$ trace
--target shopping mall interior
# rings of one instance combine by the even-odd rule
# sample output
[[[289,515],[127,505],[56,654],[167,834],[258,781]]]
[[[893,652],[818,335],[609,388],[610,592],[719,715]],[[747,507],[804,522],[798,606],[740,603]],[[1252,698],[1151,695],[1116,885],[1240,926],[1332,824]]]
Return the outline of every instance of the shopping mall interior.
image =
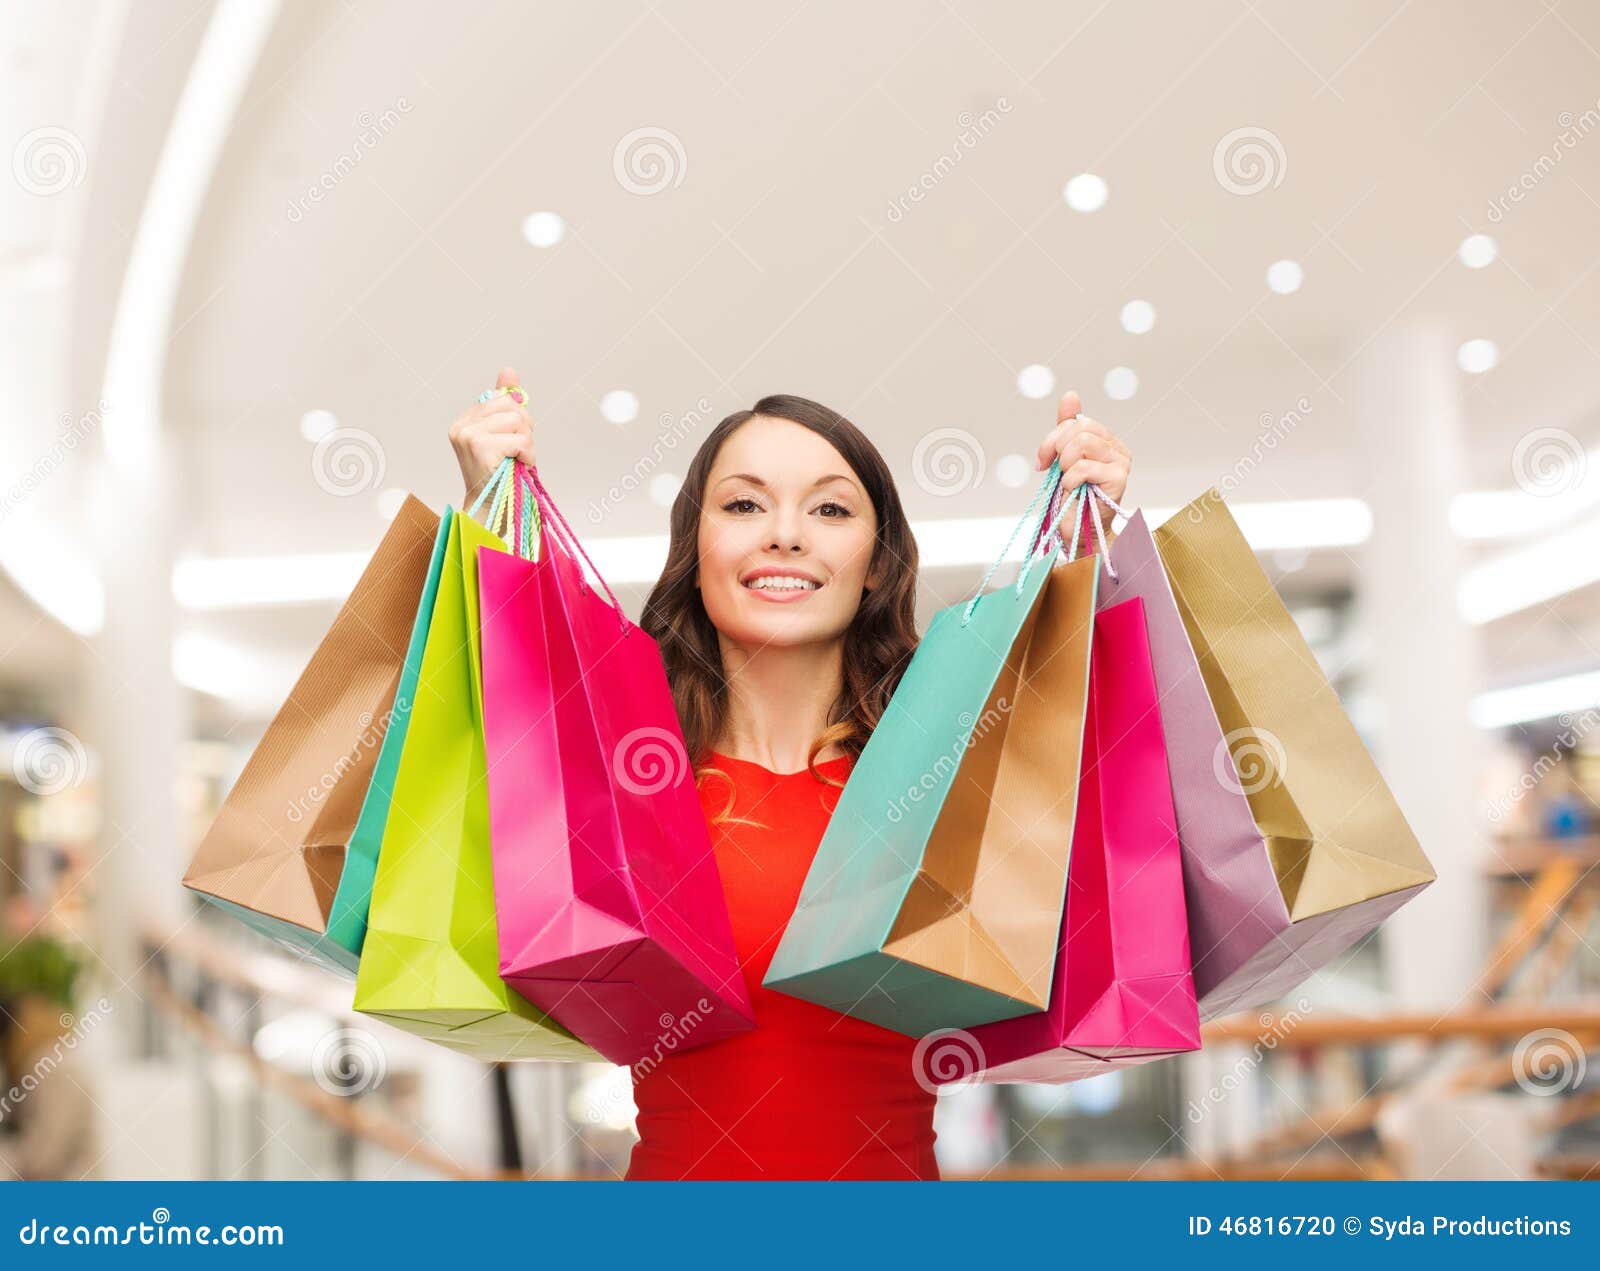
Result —
[[[463,501],[447,427],[510,364],[530,394],[541,477],[635,620],[666,559],[668,512],[700,440],[725,416],[777,392],[829,403],[868,433],[891,468],[919,545],[918,624],[973,595],[1038,483],[1033,454],[1068,389],[1133,452],[1125,506],[1157,524],[1209,489],[1220,490],[1426,852],[1437,881],[1280,999],[1205,1022],[1202,1050],[1060,1084],[957,1082],[937,1098],[938,1157],[945,1178],[1586,1178],[1600,1170],[1600,388],[1600,11],[1580,4],[1074,4],[442,5],[263,0],[70,0],[15,9],[0,35],[11,180],[0,182],[0,314],[0,1012],[6,1019],[0,1174],[32,1179],[617,1179],[636,1138],[629,1069],[601,1061],[486,1063],[352,1009],[351,981],[268,938],[182,884],[194,852],[409,492],[436,512]]]

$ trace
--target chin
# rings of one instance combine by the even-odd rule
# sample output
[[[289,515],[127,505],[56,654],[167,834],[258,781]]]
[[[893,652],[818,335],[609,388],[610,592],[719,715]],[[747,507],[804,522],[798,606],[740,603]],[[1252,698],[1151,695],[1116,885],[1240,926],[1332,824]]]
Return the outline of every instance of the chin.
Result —
[[[791,615],[778,612],[753,617],[747,613],[739,613],[726,625],[714,622],[724,635],[740,644],[753,647],[789,647],[832,640],[842,634],[843,628],[819,615]]]

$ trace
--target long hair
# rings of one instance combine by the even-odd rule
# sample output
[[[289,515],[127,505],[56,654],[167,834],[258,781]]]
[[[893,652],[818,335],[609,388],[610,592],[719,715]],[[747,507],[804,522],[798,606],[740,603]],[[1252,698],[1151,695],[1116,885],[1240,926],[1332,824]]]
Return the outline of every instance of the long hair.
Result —
[[[640,626],[658,642],[696,779],[722,771],[702,762],[721,735],[728,707],[728,692],[717,634],[693,580],[698,564],[698,536],[706,483],[720,448],[731,434],[755,416],[781,418],[804,426],[830,442],[860,479],[876,513],[877,527],[871,566],[879,568],[879,584],[863,593],[858,611],[843,636],[841,687],[822,732],[812,741],[806,766],[816,780],[841,785],[816,771],[816,755],[833,743],[855,758],[876,726],[916,647],[915,602],[918,550],[887,464],[868,437],[839,413],[806,398],[775,394],[721,420],[697,450],[670,511],[670,546],[664,570],[645,603]]]

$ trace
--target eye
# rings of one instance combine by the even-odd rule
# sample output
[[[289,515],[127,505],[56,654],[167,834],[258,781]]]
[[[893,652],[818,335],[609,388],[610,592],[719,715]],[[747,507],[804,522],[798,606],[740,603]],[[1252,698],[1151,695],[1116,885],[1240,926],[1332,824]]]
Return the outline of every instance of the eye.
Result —
[[[851,511],[843,505],[837,502],[831,500],[819,506],[818,511],[830,508],[834,509],[837,514],[824,519],[842,519],[852,515]]]
[[[752,508],[758,508],[758,505],[752,499],[742,496],[729,501],[721,506],[723,511],[733,511],[741,505],[747,505]]]

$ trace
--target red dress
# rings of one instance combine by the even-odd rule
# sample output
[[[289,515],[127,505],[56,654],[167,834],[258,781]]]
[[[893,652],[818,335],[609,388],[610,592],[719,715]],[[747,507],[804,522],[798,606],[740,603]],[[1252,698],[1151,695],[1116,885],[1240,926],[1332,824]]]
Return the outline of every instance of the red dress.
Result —
[[[762,821],[768,828],[732,824],[708,825],[730,911],[735,944],[755,1012],[755,1030],[635,1065],[633,1079],[640,1142],[632,1149],[627,1179],[938,1179],[933,1128],[934,1095],[917,1083],[912,1060],[917,1040],[761,986],[840,792],[805,771],[780,775],[756,763],[713,752],[709,760],[734,780],[732,816]],[[714,775],[703,780],[700,793],[708,822],[729,800],[729,783]],[[819,771],[842,781],[853,762],[847,755],[817,764]]]

